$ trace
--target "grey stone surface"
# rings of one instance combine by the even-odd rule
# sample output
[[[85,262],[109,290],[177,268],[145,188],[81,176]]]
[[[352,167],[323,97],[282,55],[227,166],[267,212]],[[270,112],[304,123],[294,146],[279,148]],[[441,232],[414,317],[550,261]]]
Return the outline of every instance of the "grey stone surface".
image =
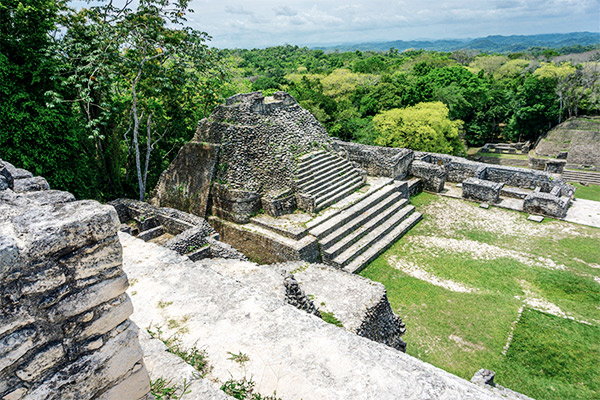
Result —
[[[329,266],[321,264],[311,264],[299,262],[291,262],[277,265],[292,274],[299,283],[304,292],[310,295],[317,308],[322,312],[332,313],[342,324],[344,328],[359,335],[387,345],[405,352],[406,344],[401,338],[405,331],[405,326],[400,317],[394,314],[388,301],[385,286],[354,274],[349,274]]]
[[[565,217],[570,202],[570,198],[565,196],[558,197],[547,193],[540,192],[538,193],[535,192],[528,195],[525,199],[523,209],[526,212],[533,214],[541,214],[554,217],[561,218]]]
[[[170,335],[176,331],[166,328],[169,319],[182,320],[179,332],[183,345],[190,347],[194,345],[205,349],[213,368],[208,378],[222,381],[249,376],[256,378],[258,392],[268,396],[276,390],[277,396],[286,399],[434,399],[474,399],[481,400],[507,398],[452,375],[392,348],[372,341],[326,323],[317,317],[292,307],[274,296],[268,296],[233,279],[185,259],[173,252],[150,243],[145,243],[125,234],[120,234],[124,250],[124,263],[127,274],[136,280],[134,302],[135,312],[133,318],[142,328],[149,325],[165,327],[165,334]],[[231,360],[229,352],[246,354],[249,359],[243,370]],[[171,302],[168,306],[159,307],[160,302]]]
[[[14,182],[14,191],[18,193],[25,192],[31,192],[43,190],[48,190],[49,186],[48,182],[42,177],[33,177],[29,178],[17,179]]]
[[[530,215],[527,219],[531,221],[540,223],[541,222],[544,220],[544,217],[539,215]]]
[[[187,388],[186,394],[182,397],[187,400],[231,400],[232,398],[220,390],[220,385],[205,379],[200,378],[197,371],[179,357],[169,351],[162,341],[152,338],[145,330],[141,330],[139,336],[141,345],[144,355],[144,361],[152,382],[162,377],[167,383],[168,387],[177,388],[177,395],[181,395],[185,384]]]
[[[381,176],[396,179],[404,179],[407,175],[409,171],[409,167],[414,158],[412,150],[401,148],[390,148],[378,146],[373,146],[335,140],[334,144],[346,157],[350,161],[355,162],[371,176]]]
[[[158,207],[170,207],[191,213],[202,217],[206,216],[211,184],[219,150],[219,145],[215,144],[192,141],[183,146],[167,170],[162,173],[150,199],[150,203]]]
[[[320,258],[319,249],[317,239],[311,236],[306,236],[299,240],[295,240],[254,224],[250,223],[243,225],[236,224],[213,216],[209,218],[211,224],[219,234],[222,241],[232,246],[240,251],[250,259],[261,264],[268,264],[288,261],[305,260],[311,262],[317,262]]]
[[[467,199],[491,203],[498,203],[500,191],[504,185],[500,183],[497,183],[481,179],[469,178],[462,182],[462,196]]]
[[[133,310],[126,294],[127,280],[121,267],[122,249],[117,237],[118,221],[114,208],[91,201],[75,201],[69,193],[46,190],[37,192],[17,193],[7,188],[0,192],[0,318],[0,398],[53,399],[144,399],[149,392],[148,375],[141,361],[141,351],[137,338],[137,328],[127,319]],[[20,177],[16,182],[31,180],[25,172],[17,170]]]
[[[410,166],[409,173],[413,176],[421,179],[423,183],[423,189],[429,191],[438,193],[443,190],[446,179],[446,171],[444,167],[425,162],[418,160],[414,160]]]

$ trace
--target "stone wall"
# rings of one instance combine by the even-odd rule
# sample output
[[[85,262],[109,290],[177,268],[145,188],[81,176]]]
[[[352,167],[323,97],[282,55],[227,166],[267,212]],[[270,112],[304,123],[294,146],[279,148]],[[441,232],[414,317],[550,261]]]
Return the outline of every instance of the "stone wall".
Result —
[[[492,204],[498,202],[499,198],[500,192],[504,184],[475,178],[469,178],[462,182],[462,196],[467,199],[490,203]]]
[[[442,191],[444,187],[446,179],[446,172],[445,167],[418,160],[414,160],[410,166],[410,174],[415,177],[422,179],[423,185],[423,189],[437,193]]]
[[[315,262],[320,261],[320,256],[317,239],[311,236],[306,236],[298,241],[286,238],[280,235],[274,235],[267,230],[252,224],[242,225],[234,224],[214,216],[209,218],[210,223],[220,235],[221,239],[235,248],[241,251],[252,260],[260,264],[268,264],[288,261],[305,260],[311,262]]]
[[[151,240],[166,234],[175,236],[165,242],[163,241],[165,247],[187,256],[194,261],[205,258],[224,258],[242,260],[248,260],[244,255],[230,246],[218,240],[219,235],[204,218],[181,211],[166,207],[156,207],[144,202],[130,199],[117,199],[109,203],[116,209],[121,223],[121,230],[145,241]]]
[[[130,299],[125,293],[129,282],[122,268],[122,249],[118,236],[119,220],[113,207],[102,205],[94,201],[77,201],[68,193],[50,190],[16,193],[7,185],[0,193],[0,357],[0,399],[15,399],[146,399],[149,392],[149,378],[144,365],[136,326],[128,319],[133,310]],[[11,171],[0,165],[5,182],[32,179],[7,177]],[[36,185],[22,185],[27,187],[31,190]]]
[[[546,215],[559,218],[564,218],[566,214],[570,200],[570,197],[564,196],[557,196],[556,194],[537,192],[532,192],[524,200],[523,210],[528,213]]]
[[[356,163],[370,175],[388,177],[395,179],[403,179],[407,176],[410,165],[414,158],[414,154],[412,150],[401,148],[390,148],[377,146],[373,146],[336,140],[334,144],[340,152],[344,154],[349,161]]]
[[[177,156],[167,169],[161,175],[159,181],[150,198],[150,203],[158,207],[171,207],[204,217],[206,215],[212,179],[219,149],[219,145],[192,141],[182,147]]]

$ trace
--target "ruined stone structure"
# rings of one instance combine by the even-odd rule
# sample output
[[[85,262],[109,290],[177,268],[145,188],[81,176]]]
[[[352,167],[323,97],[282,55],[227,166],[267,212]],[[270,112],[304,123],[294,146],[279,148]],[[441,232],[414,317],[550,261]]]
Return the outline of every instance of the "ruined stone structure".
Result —
[[[109,203],[117,210],[121,225],[120,230],[133,235],[145,241],[153,241],[161,244],[194,261],[206,258],[219,258],[247,260],[244,255],[229,245],[220,241],[218,233],[201,217],[167,207],[158,208],[147,203],[130,199],[118,199]]]
[[[128,318],[134,309],[125,291],[129,282],[122,268],[122,248],[117,235],[119,222],[114,208],[91,201],[76,201],[70,193],[49,190],[45,180],[0,161],[0,271],[0,398],[8,400],[29,399],[147,399],[150,387],[138,339],[138,329]]]
[[[500,195],[515,198],[524,199],[522,211],[560,218],[564,217],[575,192],[575,188],[565,182],[560,178],[547,172],[507,166],[492,165],[483,163],[470,161],[463,158],[440,154],[420,152],[415,152],[415,159],[420,160],[418,174],[425,182],[425,188],[436,189],[431,191],[440,192],[443,188],[440,180],[462,184],[463,190],[463,197],[475,200],[493,203],[497,201]]]
[[[539,142],[535,148],[535,155],[540,157],[564,160],[564,164],[566,168],[582,169],[593,171],[600,171],[600,117],[576,117],[567,120],[554,128],[545,135]]]
[[[173,163],[162,175],[151,202],[157,206],[172,207],[206,217],[222,239],[254,260],[265,264],[298,260],[322,262],[353,273],[358,272],[401,237],[421,219],[421,214],[409,204],[409,197],[422,190],[442,192],[447,182],[462,184],[464,198],[495,204],[504,196],[520,199],[522,211],[563,218],[575,189],[550,173],[474,162],[462,158],[439,154],[417,152],[407,149],[370,146],[331,139],[321,125],[287,93],[279,92],[269,99],[256,92],[231,97],[208,118],[200,121],[195,138],[182,149]],[[530,144],[524,143],[512,150],[525,151]],[[496,146],[495,150],[502,151],[502,146]]]

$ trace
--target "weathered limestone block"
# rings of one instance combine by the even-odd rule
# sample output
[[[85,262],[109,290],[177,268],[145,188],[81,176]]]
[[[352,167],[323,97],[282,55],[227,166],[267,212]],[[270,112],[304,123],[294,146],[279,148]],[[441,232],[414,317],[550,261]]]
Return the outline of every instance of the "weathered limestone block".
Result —
[[[213,183],[212,194],[212,214],[227,220],[242,224],[249,222],[249,219],[259,211],[261,207],[260,197],[257,193],[240,190],[229,189],[224,185],[217,183]]]
[[[179,357],[169,351],[162,341],[152,338],[146,331],[140,331],[140,341],[144,354],[144,360],[152,381],[161,378],[170,383],[170,387],[176,387],[180,389],[179,394],[185,382],[188,386],[188,393],[183,397],[187,400],[231,400],[232,398],[220,390],[220,385],[207,379],[200,378],[197,371],[193,367],[186,363]]]
[[[446,180],[450,182],[455,182],[459,183],[470,177],[475,177],[480,167],[485,166],[485,164],[471,161],[464,158],[447,155],[443,154],[429,153],[429,159],[423,161],[427,161],[433,164],[445,167],[447,175],[446,176]]]
[[[64,192],[45,190],[36,192],[18,193],[6,189],[0,192],[0,311],[0,399],[95,399],[112,388],[111,393],[121,393],[110,398],[143,399],[149,392],[149,380],[141,359],[141,351],[137,338],[137,328],[128,319],[133,310],[125,292],[128,284],[122,269],[122,248],[117,236],[119,222],[114,208],[91,201],[75,201],[73,196]],[[18,182],[32,180],[25,171],[17,170]]]
[[[524,201],[523,211],[533,214],[539,214],[559,218],[563,218],[566,214],[570,202],[570,198],[566,196],[559,197],[548,193],[538,192],[533,192],[526,197]]]
[[[546,163],[544,171],[549,173],[556,174],[562,174],[567,163],[566,159],[551,159],[546,161]]]
[[[444,167],[429,163],[417,160],[414,160],[410,166],[409,172],[412,176],[423,179],[423,188],[426,190],[437,193],[442,191],[444,187],[446,179],[446,171]]]
[[[18,179],[14,181],[14,191],[18,193],[23,192],[32,192],[36,191],[49,190],[49,185],[45,178],[39,177],[32,177],[28,178]]]
[[[482,202],[494,203],[498,202],[499,198],[500,192],[504,184],[475,178],[469,178],[462,182],[462,195],[464,198]]]
[[[185,330],[180,331],[183,346],[189,347],[195,345],[206,350],[213,369],[208,377],[222,380],[237,379],[244,375],[258,377],[255,391],[268,396],[276,390],[277,396],[286,399],[382,399],[447,399],[478,400],[507,399],[501,396],[383,344],[377,343],[327,323],[315,316],[299,310],[236,280],[216,272],[209,266],[198,265],[164,248],[121,234],[124,251],[124,264],[127,274],[136,280],[136,295],[132,297],[136,311],[133,317],[141,326],[162,326],[167,336],[175,331],[166,327],[168,319],[186,317]],[[243,371],[232,361],[229,352],[243,352],[249,359]],[[173,302],[167,307],[158,307],[161,302]]]
[[[1,160],[0,161],[0,190],[13,189],[14,187],[14,178],[12,174],[6,164]]]
[[[394,314],[388,301],[385,286],[354,274],[349,274],[327,265],[291,262],[275,266],[290,272],[299,283],[300,287],[305,293],[310,294],[319,311],[332,313],[342,324],[344,328],[359,335],[405,352],[406,344],[400,337],[405,334],[405,326],[400,317]]]
[[[252,260],[262,264],[266,264],[282,262],[293,260],[305,260],[311,262],[317,262],[320,258],[319,249],[317,239],[311,236],[307,236],[297,241],[288,238],[252,224],[242,225],[238,225],[213,216],[208,219],[212,225],[219,233],[222,241],[230,245],[239,250]]]
[[[292,190],[284,190],[277,192],[269,192],[261,198],[262,207],[265,213],[273,217],[277,217],[294,212],[296,210],[297,206],[296,196]]]
[[[158,207],[171,207],[203,217],[206,215],[211,183],[219,149],[219,145],[192,141],[183,146],[169,168],[162,173],[158,183],[151,196],[150,203]]]
[[[126,322],[115,329],[103,346],[95,351],[81,357],[59,370],[48,379],[28,394],[28,399],[39,400],[93,399],[98,398],[99,393],[112,387],[124,377],[128,377],[133,371],[143,367],[142,352],[139,345],[137,327],[130,322]],[[130,399],[137,400],[145,397],[149,391],[149,379],[147,379],[145,387],[140,387],[136,393],[122,393],[122,399]]]
[[[356,163],[371,176],[380,176],[389,177],[395,179],[404,179],[409,172],[409,167],[414,158],[414,154],[412,150],[401,148],[390,148],[377,146],[373,146],[335,140],[334,145],[342,151],[347,157],[349,161]]]

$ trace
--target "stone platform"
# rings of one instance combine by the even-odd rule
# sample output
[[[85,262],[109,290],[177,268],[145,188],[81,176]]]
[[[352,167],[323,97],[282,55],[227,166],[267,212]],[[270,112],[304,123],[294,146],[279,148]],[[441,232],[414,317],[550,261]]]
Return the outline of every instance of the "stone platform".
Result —
[[[134,283],[130,289],[135,311],[132,319],[142,327],[161,326],[166,335],[178,333],[184,345],[205,349],[213,369],[208,378],[223,381],[245,377],[254,379],[258,393],[265,395],[275,394],[282,399],[445,399],[482,400],[507,398],[487,388],[478,386],[392,348],[356,335],[285,303],[276,297],[216,272],[208,266],[192,262],[166,249],[121,233],[120,237],[124,250],[124,269]],[[249,360],[243,367],[231,360],[231,353],[247,355]]]

